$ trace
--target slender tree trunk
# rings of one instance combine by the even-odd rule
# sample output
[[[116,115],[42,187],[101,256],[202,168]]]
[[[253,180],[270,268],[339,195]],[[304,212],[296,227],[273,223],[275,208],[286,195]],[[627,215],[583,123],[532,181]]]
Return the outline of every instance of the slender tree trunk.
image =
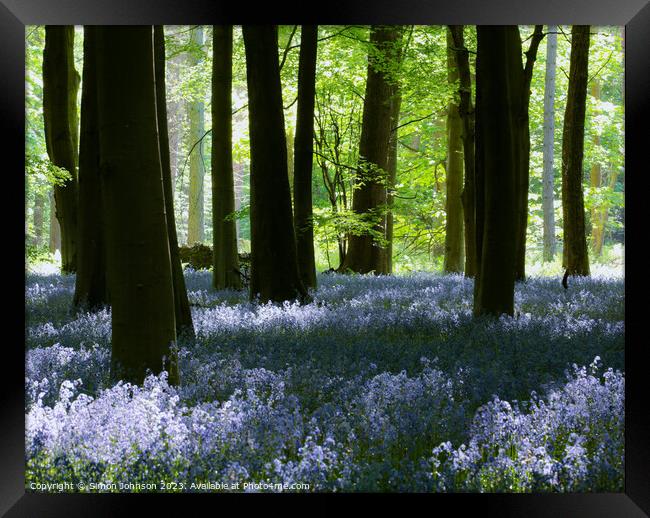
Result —
[[[235,200],[232,151],[232,57],[233,26],[215,26],[213,28],[212,118],[212,192],[213,214],[213,286],[217,289],[241,289],[237,243],[236,221],[226,218],[235,211]]]
[[[302,25],[301,32],[298,89],[298,98],[295,143],[295,162],[293,178],[294,184],[293,192],[294,198],[294,224],[296,236],[297,259],[300,278],[305,288],[316,288],[317,283],[314,250],[313,229],[312,196],[313,144],[315,91],[318,25]]]
[[[45,46],[43,60],[43,103],[44,123],[47,151],[52,163],[68,171],[72,177],[64,185],[54,187],[54,196],[57,219],[60,225],[62,270],[65,274],[76,271],[77,214],[77,180],[76,165],[78,135],[76,109],[76,101],[79,83],[79,75],[74,68],[73,48],[74,44],[74,26],[48,26],[45,30]]]
[[[594,206],[591,211],[592,236],[592,249],[595,255],[599,257],[602,253],[603,237],[603,227],[602,229],[603,218],[602,214],[606,210],[599,206]],[[602,168],[600,163],[594,160],[591,167],[590,174],[590,186],[594,189],[599,189],[602,184]],[[591,94],[595,99],[599,100],[600,96],[600,86],[597,78],[592,79]],[[600,137],[596,132],[593,137],[593,145],[595,149],[600,146]]]
[[[25,177],[24,191],[25,195],[24,216],[24,227],[25,237],[26,241],[29,234],[29,223],[28,219],[29,209],[28,199],[27,198],[31,190],[29,176]]]
[[[203,142],[198,142],[204,136],[204,103],[200,101],[192,101],[189,106],[189,112],[190,126],[188,148],[195,146],[190,156],[189,163],[189,181],[187,245],[191,246],[204,240],[204,181]],[[198,46],[203,46],[203,29],[200,25],[192,31],[192,42]],[[198,66],[202,60],[190,55],[189,61],[191,66]]]
[[[156,109],[163,189],[167,230],[173,286],[176,328],[178,336],[192,340],[195,336],[193,322],[179,253],[173,199],[173,186],[172,182],[166,95],[165,65],[166,61],[165,50],[164,27],[160,25],[154,27],[154,54],[156,101]]]
[[[592,239],[592,250],[596,256],[601,256],[603,243],[604,231],[604,225],[607,211],[607,207],[595,206],[591,209]],[[594,189],[599,189],[603,183],[602,165],[597,159],[593,159],[590,173],[590,186]],[[597,103],[600,103],[601,95],[601,85],[598,77],[594,77],[591,82],[591,95]],[[593,145],[596,150],[600,147],[600,135],[594,129],[593,141]],[[598,30],[594,27],[594,34]],[[593,153],[597,157],[599,153]]]
[[[251,269],[250,290],[251,298],[259,297],[261,302],[290,300],[307,297],[307,292],[299,278],[289,183],[288,178],[284,119],[277,44],[277,26],[244,26],[242,27],[246,57],[251,154],[250,188],[251,192]]]
[[[544,128],[543,161],[543,236],[544,247],[543,256],[544,261],[553,261],[556,247],[555,238],[554,184],[554,163],[555,99],[556,60],[557,42],[557,25],[548,25],[544,107]]]
[[[294,176],[294,140],[295,138],[293,129],[290,125],[286,129],[287,158],[288,179],[289,179],[290,191],[293,200]]]
[[[184,100],[177,100],[172,102],[167,102],[168,114],[168,128],[170,151],[171,175],[173,202],[176,203],[176,182],[179,171],[183,164],[184,159],[181,155],[182,140],[183,136],[180,122],[184,114]],[[173,79],[178,78],[185,58],[180,52],[170,59],[166,60],[165,68],[166,70],[166,78]]]
[[[527,232],[528,210],[530,154],[529,107],[531,84],[534,64],[536,60],[539,45],[544,36],[542,25],[536,25],[526,55],[526,62],[523,69],[523,83],[521,94],[519,121],[520,126],[519,133],[521,142],[520,165],[516,179],[517,205],[516,257],[515,270],[515,281],[525,281],[526,236]]]
[[[586,276],[590,274],[585,228],[585,217],[583,185],[584,133],[588,72],[589,34],[590,26],[572,26],[572,34],[569,85],[563,132],[562,161],[562,193],[564,240],[563,263],[569,275],[577,275]]]
[[[50,209],[49,214],[49,249],[51,253],[54,253],[61,250],[61,232],[59,223],[56,215],[56,211],[54,193],[53,189],[49,194],[49,205]]]
[[[386,234],[385,234],[387,243],[386,248],[386,271],[389,275],[393,273],[393,251],[394,229],[394,218],[393,214],[394,196],[393,192],[397,182],[398,134],[398,130],[402,98],[399,84],[394,85],[395,91],[392,97],[391,116],[391,131],[389,145],[387,167],[388,176],[387,197]]]
[[[41,247],[43,244],[43,227],[44,219],[45,203],[45,199],[43,195],[37,193],[35,196],[33,217],[34,233],[34,245],[37,247]]]
[[[394,200],[394,193],[397,182],[398,148],[399,126],[402,98],[401,92],[400,77],[395,77],[392,83],[393,90],[391,96],[391,119],[387,163],[387,174],[385,232],[386,246],[384,254],[385,266],[385,270],[387,274],[393,274],[394,226],[394,216],[393,212]],[[403,55],[409,42],[402,42],[403,33],[400,27],[397,47],[394,55],[396,69],[397,71],[396,76],[400,75]]]
[[[99,164],[100,156],[98,128],[97,98],[96,51],[96,27],[88,25],[84,27],[84,36],[83,87],[81,105],[81,127],[79,161],[78,229],[79,233],[77,251],[77,271],[73,307],[91,312],[108,304],[103,218]]]
[[[474,294],[474,315],[488,315],[513,314],[514,303],[516,218],[517,212],[517,176],[520,165],[521,140],[519,132],[520,126],[519,122],[523,73],[521,65],[521,42],[517,26],[478,26],[476,124],[476,212],[477,248],[480,252]]]
[[[444,269],[445,273],[462,273],[464,260],[463,237],[463,221],[461,195],[463,182],[462,129],[462,122],[458,104],[453,100],[448,103],[447,118],[447,154],[446,177],[446,223]],[[453,38],[448,28],[447,33],[447,52],[448,82],[452,85],[460,80],[455,58]]]
[[[465,276],[473,278],[476,274],[477,255],[476,246],[475,186],[475,145],[474,110],[472,104],[471,77],[469,63],[469,53],[464,43],[464,25],[451,25],[450,30],[452,35],[459,78],[459,111],[462,122],[462,132],[464,175],[464,184],[461,196],[464,225],[465,259]]]
[[[602,248],[604,244],[605,235],[605,231],[608,218],[608,211],[607,207],[602,207],[598,214],[598,226],[600,230],[599,236],[599,242],[597,243],[600,248],[596,248],[595,251],[600,254],[602,254]],[[612,171],[609,176],[608,184],[608,188],[613,191],[615,188],[618,176],[617,171]]]
[[[242,209],[243,186],[244,164],[240,163],[236,163],[233,167],[235,202],[235,210],[238,211]],[[236,241],[239,246],[242,233],[241,232],[241,226],[240,219],[236,219],[235,223],[236,231]]]
[[[391,130],[391,96],[393,92],[392,79],[381,65],[395,58],[400,46],[401,32],[399,26],[372,26],[370,32],[370,42],[374,48],[369,54],[362,127],[359,151],[359,165],[356,175],[356,186],[353,196],[352,210],[370,223],[375,233],[381,236],[385,235],[385,217],[382,213],[386,206],[387,163],[389,142]],[[367,232],[361,235],[350,234],[348,249],[341,267],[342,271],[350,270],[354,272],[382,274],[387,274],[386,248],[378,246],[371,233]]]
[[[174,294],[157,123],[152,26],[97,26],[97,71],[101,185],[105,215],[107,276],[112,308],[112,344],[111,377],[141,384],[148,370],[154,373],[167,370],[170,383],[178,383]]]

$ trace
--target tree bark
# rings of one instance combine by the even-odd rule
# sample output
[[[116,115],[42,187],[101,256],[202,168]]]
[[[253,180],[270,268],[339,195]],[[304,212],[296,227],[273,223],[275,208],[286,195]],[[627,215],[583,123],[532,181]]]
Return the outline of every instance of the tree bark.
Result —
[[[448,105],[446,127],[447,125],[447,153],[446,176],[446,216],[444,269],[445,273],[462,273],[464,260],[463,239],[463,220],[461,196],[463,181],[462,128],[462,122],[458,105],[453,99]],[[458,68],[456,64],[453,39],[450,28],[447,32],[447,52],[448,81],[451,86],[459,80]]]
[[[387,177],[385,230],[386,248],[384,254],[384,259],[386,264],[385,269],[386,273],[393,274],[394,226],[394,216],[393,212],[395,187],[397,182],[398,149],[399,127],[400,116],[402,100],[400,80],[399,76],[403,57],[408,42],[402,42],[403,34],[401,27],[395,55],[393,55],[397,69],[396,76],[392,82],[391,107],[391,120],[387,164]]]
[[[214,255],[213,274],[213,286],[217,289],[241,289],[237,241],[236,220],[226,218],[235,211],[235,200],[232,149],[232,55],[233,26],[215,26],[213,28],[212,118],[212,193],[213,215],[213,251]]]
[[[107,291],[103,218],[99,164],[100,157],[97,110],[96,27],[88,25],[84,27],[83,87],[81,105],[81,123],[78,184],[78,222],[77,271],[73,307],[85,311],[94,311],[108,304],[108,295]]]
[[[298,96],[293,175],[294,186],[293,190],[294,200],[294,224],[296,236],[297,260],[300,278],[305,288],[316,288],[317,283],[314,250],[312,200],[313,139],[317,50],[318,25],[303,25],[301,29],[298,88]]]
[[[195,335],[191,312],[179,252],[173,198],[173,190],[167,113],[165,67],[166,62],[165,49],[164,26],[154,26],[154,54],[156,101],[156,110],[163,188],[167,233],[168,237],[173,287],[176,328],[178,336],[192,340]]]
[[[595,253],[602,254],[602,248],[604,244],[605,234],[606,227],[608,218],[608,210],[606,206],[600,209],[598,215],[599,219],[597,224],[599,228],[599,236],[598,234],[599,242],[596,244],[601,248],[595,248]],[[618,177],[618,173],[612,170],[607,181],[608,183],[608,187],[612,192],[615,188]],[[601,183],[605,181],[602,179]]]
[[[594,206],[591,211],[591,222],[592,230],[591,234],[592,240],[592,250],[596,256],[601,256],[602,252],[604,233],[604,226],[606,218],[607,208],[599,206]],[[603,183],[602,167],[600,162],[594,159],[590,171],[590,186],[594,189],[599,189]],[[601,97],[601,87],[598,77],[593,77],[591,84],[591,89],[590,94],[598,104]],[[594,130],[593,141],[594,150],[600,146],[600,135]],[[597,157],[597,153],[593,153]]]
[[[387,166],[388,177],[387,194],[386,237],[387,244],[386,247],[385,259],[387,264],[386,271],[389,275],[393,273],[393,256],[394,222],[393,210],[394,200],[394,189],[397,182],[398,134],[398,130],[402,98],[399,84],[394,85],[395,91],[392,97],[391,116],[391,131],[389,143]]]
[[[79,76],[74,67],[73,49],[74,45],[74,26],[49,26],[45,27],[45,46],[43,58],[43,109],[45,134],[47,151],[52,163],[68,171],[72,177],[64,185],[54,187],[55,213],[60,226],[62,270],[65,273],[73,273],[76,269],[77,223],[77,152],[78,136],[76,108],[76,101],[79,83]]]
[[[456,61],[459,77],[459,111],[462,122],[462,132],[464,175],[464,184],[461,197],[464,225],[465,257],[465,276],[472,277],[476,276],[477,263],[476,236],[475,193],[475,116],[472,104],[471,77],[469,63],[469,53],[464,43],[464,26],[460,25],[449,26],[452,35]]]
[[[543,172],[543,240],[544,246],[543,257],[544,261],[553,261],[556,247],[555,238],[554,184],[554,163],[555,99],[556,60],[557,42],[557,25],[548,25],[545,83],[544,113]]]
[[[576,26],[572,26],[572,33],[569,84],[563,131],[562,162],[562,193],[564,238],[563,265],[571,276],[586,276],[590,274],[585,227],[585,217],[583,185],[584,133],[588,72],[589,34],[590,26]]]
[[[474,292],[474,312],[475,316],[486,315],[514,314],[515,246],[517,204],[516,191],[518,170],[521,165],[519,123],[523,77],[521,63],[521,42],[517,26],[478,26],[476,123],[476,219],[478,266]]]
[[[242,207],[243,191],[243,187],[244,163],[235,163],[233,167],[235,202],[235,211],[239,211]],[[240,219],[236,219],[235,223],[236,235],[236,241],[238,246],[242,235]]]
[[[163,370],[169,372],[169,382],[176,385],[179,381],[177,361],[174,294],[157,123],[152,26],[97,26],[97,71],[101,185],[105,217],[107,276],[112,308],[112,341],[111,374],[113,378],[141,384],[148,370],[156,374]]]
[[[517,205],[516,259],[515,268],[515,281],[525,281],[526,237],[527,231],[528,211],[530,152],[529,108],[530,94],[530,87],[532,79],[533,67],[536,60],[539,45],[544,36],[542,25],[536,25],[526,55],[526,62],[523,69],[523,83],[521,90],[520,112],[518,119],[520,127],[519,134],[521,143],[520,164],[516,177]]]
[[[203,142],[198,142],[204,136],[204,103],[199,100],[192,100],[189,105],[189,119],[190,125],[188,149],[194,148],[191,153],[189,161],[188,227],[187,234],[187,245],[191,246],[204,240],[204,183]],[[200,25],[192,31],[192,42],[199,47],[203,45],[203,29]],[[200,64],[202,60],[190,54],[189,65],[194,67]]]
[[[43,225],[44,221],[45,199],[42,194],[36,193],[34,203],[33,221],[34,229],[34,245],[37,247],[41,247],[43,244]]]
[[[402,30],[397,26],[372,26],[370,32],[371,51],[368,60],[368,66],[359,152],[359,164],[356,174],[352,210],[371,224],[375,235],[385,236],[385,212],[387,199],[386,193],[388,149],[391,130],[391,96],[393,92],[392,79],[386,67],[395,57],[398,51]],[[371,232],[365,232],[361,234],[351,234],[345,258],[340,268],[342,272],[348,270],[359,273],[387,274],[386,248],[378,246]]]
[[[54,254],[58,249],[59,253],[61,249],[61,232],[59,223],[56,215],[56,211],[54,193],[53,189],[49,194],[49,248],[50,252]]]
[[[277,46],[277,26],[251,26],[242,26],[246,56],[251,155],[250,175],[251,205],[251,267],[250,292],[252,300],[258,295],[261,302],[272,301],[278,302],[299,298],[306,299],[307,293],[299,277],[296,254],[296,248],[287,165],[286,142]]]
[[[286,129],[285,141],[287,145],[287,166],[290,191],[293,200],[294,176],[294,142],[295,138],[293,128],[289,125]]]

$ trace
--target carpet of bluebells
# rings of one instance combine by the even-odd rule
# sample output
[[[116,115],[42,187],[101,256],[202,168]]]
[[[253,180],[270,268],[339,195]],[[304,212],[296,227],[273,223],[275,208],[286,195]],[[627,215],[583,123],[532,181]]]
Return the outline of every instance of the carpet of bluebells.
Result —
[[[534,277],[516,286],[516,316],[496,320],[472,318],[472,281],[461,276],[418,273],[393,277],[321,275],[311,304],[259,305],[248,301],[246,292],[212,291],[209,271],[185,271],[197,340],[179,344],[180,387],[168,386],[165,374],[149,377],[142,386],[109,382],[111,311],[74,315],[70,311],[75,276],[26,274],[26,436],[27,488],[67,482],[91,484],[166,483],[175,490],[190,491],[199,484],[258,484],[253,490],[289,491],[308,483],[310,491],[469,491],[473,492],[622,491],[624,467],[624,294],[622,273],[601,272],[591,278],[573,279],[565,292],[558,278]]]

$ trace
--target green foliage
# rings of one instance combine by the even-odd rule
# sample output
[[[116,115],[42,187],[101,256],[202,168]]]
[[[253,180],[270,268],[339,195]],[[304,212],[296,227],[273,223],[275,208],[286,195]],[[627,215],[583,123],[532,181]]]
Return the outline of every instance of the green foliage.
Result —
[[[589,78],[585,126],[584,173],[585,207],[590,228],[591,209],[608,209],[610,213],[606,226],[606,236],[611,244],[622,238],[624,199],[624,145],[623,60],[621,27],[593,27],[589,55]],[[543,245],[543,221],[542,198],[544,81],[546,66],[546,43],[544,39],[540,45],[531,83],[530,118],[530,130],[531,138],[528,249],[533,257],[537,256]],[[562,231],[561,185],[562,135],[570,59],[570,45],[571,31],[569,26],[559,26],[557,41],[557,65],[555,101],[554,167],[555,177],[554,186],[556,237],[561,237]],[[599,165],[603,176],[600,186],[595,188],[590,185],[590,175],[593,165]],[[532,27],[521,27],[522,41],[532,32]],[[595,99],[593,87],[596,80],[600,86],[600,99]],[[608,185],[613,175],[616,180],[613,186]]]
[[[250,217],[250,204],[246,204],[244,207],[229,214],[225,218],[225,220],[229,221],[246,219]]]
[[[71,174],[65,169],[57,166],[47,159],[43,159],[37,156],[27,154],[25,158],[25,164],[26,174],[40,181],[40,186],[42,187],[44,183],[54,186],[63,186],[66,182],[72,178]]]
[[[376,54],[369,42],[369,27],[358,25],[337,26],[323,25],[319,26],[316,80],[314,160],[312,182],[316,255],[322,267],[338,267],[338,245],[345,247],[347,234],[371,234],[379,246],[385,246],[385,237],[374,230],[375,224],[386,213],[384,208],[362,217],[352,212],[355,174],[364,168],[358,157],[369,52],[374,54],[375,66],[399,83],[402,100],[398,129],[397,180],[393,190],[394,244],[394,271],[435,270],[441,266],[444,249],[447,144],[446,139],[446,118],[448,103],[458,97],[458,83],[450,84],[446,26],[404,26],[401,65],[394,58],[398,49],[392,47],[384,54]],[[588,220],[593,209],[607,210],[604,253],[623,238],[625,173],[624,160],[623,43],[620,27],[593,27],[589,61],[589,91],[586,116],[584,172],[585,202]],[[175,209],[179,241],[184,244],[187,233],[189,167],[188,158],[192,145],[200,154],[206,170],[204,193],[205,243],[212,243],[212,209],[210,181],[211,125],[212,26],[203,26],[203,45],[191,39],[199,26],[165,26],[167,101]],[[26,232],[31,243],[39,231],[41,247],[48,240],[51,185],[64,183],[68,173],[54,167],[48,160],[44,138],[42,106],[42,56],[44,44],[44,26],[26,27]],[[249,177],[250,167],[245,52],[241,28],[235,26],[233,44],[233,155],[237,209],[231,216],[238,223],[240,251],[246,248],[250,238]],[[529,260],[533,261],[541,254],[543,221],[542,200],[542,160],[544,80],[546,64],[546,40],[541,41],[531,83],[530,116],[531,145],[528,242]],[[281,66],[285,126],[290,148],[295,130],[301,26],[278,26],[278,56]],[[558,37],[555,114],[555,204],[556,236],[562,238],[561,177],[562,126],[566,100],[570,54],[570,26],[560,26]],[[188,105],[200,100],[205,105],[205,135],[201,143],[189,142]],[[464,36],[470,59],[470,71],[474,72],[476,52],[476,27],[465,26]],[[76,70],[82,72],[83,29],[78,26],[75,41]],[[591,187],[591,169],[599,165],[602,179],[599,186]],[[525,53],[533,26],[519,27]],[[36,207],[45,219],[36,230]],[[599,98],[591,94],[594,81],[600,85]],[[384,177],[384,171],[370,171],[374,180]]]
[[[34,244],[27,242],[25,248],[25,257],[27,265],[35,265],[41,263],[48,263],[55,264],[57,261],[53,254],[51,254],[48,248],[44,246],[38,246]]]

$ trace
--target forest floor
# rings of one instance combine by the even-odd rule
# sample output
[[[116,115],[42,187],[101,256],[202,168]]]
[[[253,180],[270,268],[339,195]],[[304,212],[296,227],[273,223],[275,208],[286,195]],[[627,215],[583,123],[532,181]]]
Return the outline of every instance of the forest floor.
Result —
[[[319,491],[623,491],[624,450],[624,286],[622,273],[600,268],[591,278],[571,279],[568,291],[562,288],[559,277],[532,277],[515,288],[516,317],[496,320],[472,318],[472,281],[461,276],[420,273],[390,277],[321,275],[311,304],[260,305],[249,302],[246,292],[214,292],[210,287],[210,271],[185,271],[197,341],[179,344],[180,387],[169,387],[164,376],[150,377],[141,388],[109,383],[111,311],[73,315],[70,311],[75,276],[28,273],[26,288],[27,319],[26,414],[27,485],[70,481],[83,491],[204,491],[208,490]]]

